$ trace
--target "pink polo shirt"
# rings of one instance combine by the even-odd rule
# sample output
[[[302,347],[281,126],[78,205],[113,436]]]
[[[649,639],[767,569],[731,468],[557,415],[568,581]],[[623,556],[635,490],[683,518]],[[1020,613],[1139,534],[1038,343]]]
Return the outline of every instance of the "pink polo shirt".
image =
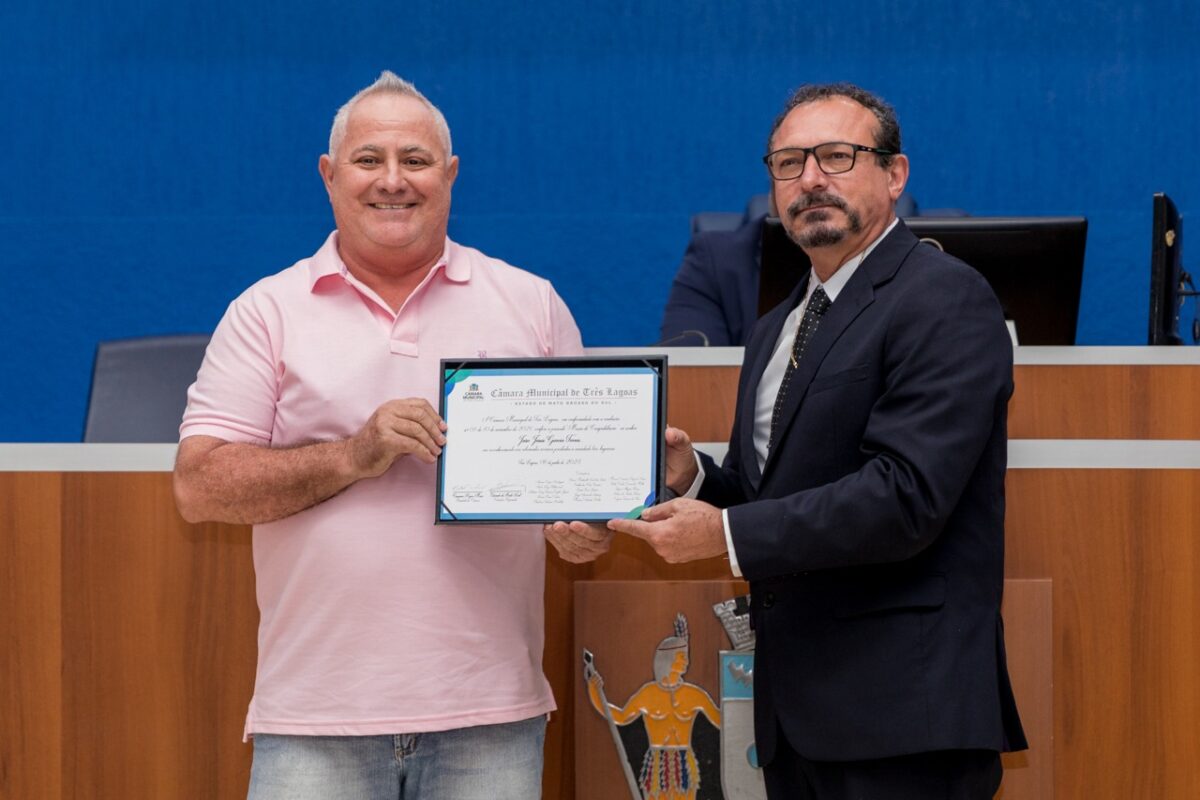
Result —
[[[426,732],[525,719],[554,710],[554,699],[542,671],[544,540],[539,526],[434,526],[435,467],[402,457],[381,477],[359,481],[337,496],[283,520],[253,527],[253,549],[260,620],[256,682],[245,733],[349,735]],[[315,255],[255,284],[232,303],[216,330],[188,402],[180,433],[279,447],[344,438],[356,433],[380,404],[392,398],[423,397],[437,408],[439,358],[566,356],[582,354],[580,335],[570,313],[549,282],[448,240],[443,257],[395,315],[376,294],[349,274],[338,254],[336,231]]]

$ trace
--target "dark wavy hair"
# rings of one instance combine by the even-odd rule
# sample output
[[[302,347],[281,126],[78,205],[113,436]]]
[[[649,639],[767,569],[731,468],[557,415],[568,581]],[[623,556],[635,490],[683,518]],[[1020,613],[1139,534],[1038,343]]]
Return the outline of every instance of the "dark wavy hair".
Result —
[[[768,137],[767,150],[771,150],[774,135],[788,114],[797,106],[835,97],[845,97],[872,111],[878,123],[874,146],[897,154],[902,152],[900,127],[893,107],[876,95],[851,83],[839,82],[828,84],[805,84],[793,93],[775,120]],[[892,156],[876,154],[878,165],[887,168],[892,162]]]

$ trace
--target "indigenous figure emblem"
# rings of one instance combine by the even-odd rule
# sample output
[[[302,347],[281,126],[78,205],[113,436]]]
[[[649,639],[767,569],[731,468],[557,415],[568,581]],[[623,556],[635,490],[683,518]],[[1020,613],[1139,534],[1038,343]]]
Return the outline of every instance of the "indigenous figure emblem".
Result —
[[[622,707],[609,703],[604,693],[603,682],[590,651],[584,649],[584,676],[589,697],[594,708],[608,723],[633,800],[696,800],[701,786],[701,762],[710,760],[702,756],[699,760],[693,745],[693,731],[701,715],[719,729],[721,725],[721,712],[705,690],[683,679],[689,665],[689,649],[687,621],[683,614],[677,614],[674,626],[674,635],[663,639],[656,649],[653,660],[654,680],[641,686]],[[618,728],[641,718],[647,743],[636,779],[632,764],[636,759]]]

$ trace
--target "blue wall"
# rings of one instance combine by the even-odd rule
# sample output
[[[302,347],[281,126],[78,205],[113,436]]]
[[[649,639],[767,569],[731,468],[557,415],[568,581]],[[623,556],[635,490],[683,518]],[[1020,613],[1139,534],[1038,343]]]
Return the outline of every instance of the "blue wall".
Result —
[[[327,7],[315,0],[118,0],[89,4],[16,2],[0,8],[0,140],[7,158],[0,202],[0,441],[73,441],[80,436],[93,349],[100,339],[168,332],[211,331],[229,300],[252,281],[313,252],[332,224],[316,169],[334,109],[386,66],[413,80],[446,112],[462,162],[450,231],[454,238],[551,278],[574,311],[589,346],[654,342],[662,306],[688,235],[688,217],[697,210],[740,210],[748,196],[766,188],[760,161],[767,127],[791,88],[805,81],[852,80],[880,93],[897,106],[913,168],[910,189],[923,206],[960,206],[976,214],[1084,214],[1091,220],[1079,336],[1081,344],[1139,344],[1145,340],[1151,193],[1166,190],[1185,214],[1200,207],[1200,58],[1200,12],[1194,0],[1070,3],[969,0],[961,3],[863,2],[822,7],[788,2],[600,2],[383,4],[347,1]],[[1200,273],[1199,232],[1187,260]]]

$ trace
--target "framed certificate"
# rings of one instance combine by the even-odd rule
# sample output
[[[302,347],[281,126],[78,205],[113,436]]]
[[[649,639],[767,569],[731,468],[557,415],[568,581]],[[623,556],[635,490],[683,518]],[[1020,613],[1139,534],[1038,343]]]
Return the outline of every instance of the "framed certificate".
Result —
[[[667,356],[654,356],[515,359],[462,359],[441,361],[440,414],[447,424],[446,443],[439,458],[435,520],[437,524],[590,521],[636,516],[662,496]]]

